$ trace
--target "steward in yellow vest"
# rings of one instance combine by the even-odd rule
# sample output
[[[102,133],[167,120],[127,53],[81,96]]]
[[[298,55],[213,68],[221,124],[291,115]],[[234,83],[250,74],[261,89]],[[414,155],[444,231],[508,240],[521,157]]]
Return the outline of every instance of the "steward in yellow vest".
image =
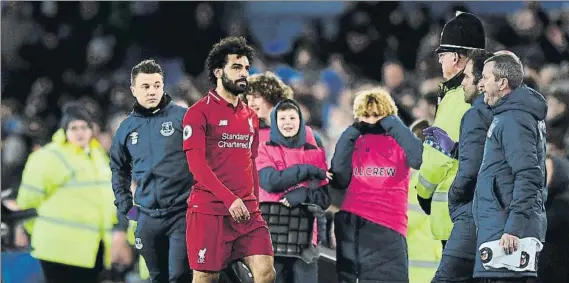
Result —
[[[27,222],[23,225],[31,236],[32,256],[40,260],[47,282],[80,282],[84,283],[97,282],[98,273],[105,267],[110,268],[111,229],[116,221],[116,210],[113,204],[114,197],[111,186],[111,175],[108,158],[104,149],[93,137],[92,125],[85,109],[77,104],[64,108],[64,116],[61,123],[62,127],[53,135],[52,142],[29,156],[24,172],[17,199],[17,203],[21,209],[36,208],[39,216],[35,219]]]

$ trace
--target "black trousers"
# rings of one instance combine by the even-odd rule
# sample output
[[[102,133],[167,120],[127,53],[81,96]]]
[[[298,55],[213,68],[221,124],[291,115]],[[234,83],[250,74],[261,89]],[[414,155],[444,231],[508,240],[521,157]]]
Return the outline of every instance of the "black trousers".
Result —
[[[144,258],[150,274],[151,283],[186,283],[191,282],[192,276],[187,255],[186,236],[186,211],[184,210],[174,214],[159,218],[150,216],[142,212],[137,221],[137,227],[135,233],[135,247]]]
[[[337,261],[336,265],[339,283],[409,283],[408,270],[408,260],[407,245],[405,237],[399,233],[386,227],[380,225],[369,221],[357,215],[345,211],[341,211],[335,214],[335,232],[337,243]]]
[[[84,283],[98,283],[100,274],[103,269],[103,260],[104,248],[103,243],[101,243],[97,254],[95,266],[92,268],[85,268],[57,263],[48,261],[40,260],[41,265],[46,282],[47,283],[75,283],[79,282]]]
[[[474,260],[472,260],[445,255],[443,255],[436,272],[434,277],[430,283],[474,283],[478,281],[472,278],[474,267]]]

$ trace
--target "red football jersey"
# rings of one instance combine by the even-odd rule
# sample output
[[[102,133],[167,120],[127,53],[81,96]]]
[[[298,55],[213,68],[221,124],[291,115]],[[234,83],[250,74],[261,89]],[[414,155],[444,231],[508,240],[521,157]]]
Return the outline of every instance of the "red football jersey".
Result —
[[[255,113],[240,100],[235,107],[225,100],[213,90],[209,90],[208,95],[198,101],[187,110],[183,122],[183,148],[187,155],[189,167],[196,181],[188,201],[188,209],[206,214],[221,215],[229,215],[228,209],[237,198],[243,199],[250,213],[259,211],[258,203],[255,193],[255,185],[254,174],[258,174],[254,165],[254,159],[257,154],[259,142],[259,120]]]

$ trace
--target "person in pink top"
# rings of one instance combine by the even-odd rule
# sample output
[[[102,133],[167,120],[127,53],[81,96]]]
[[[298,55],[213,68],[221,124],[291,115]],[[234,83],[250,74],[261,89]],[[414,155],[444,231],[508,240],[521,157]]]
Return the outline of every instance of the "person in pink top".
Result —
[[[256,113],[259,118],[260,123],[259,138],[261,143],[269,140],[271,120],[270,115],[275,105],[284,100],[293,98],[293,90],[280,79],[280,78],[270,71],[267,71],[261,74],[255,74],[248,78],[248,87],[243,96],[245,103]]]
[[[259,183],[261,188],[259,192],[260,206],[263,217],[268,222],[275,254],[276,283],[313,283],[318,282],[317,259],[317,242],[318,236],[315,218],[319,216],[330,204],[326,174],[327,166],[325,152],[317,143],[313,133],[306,130],[299,105],[295,101],[287,99],[277,104],[271,114],[270,140],[260,144],[256,165],[259,171]]]
[[[337,262],[338,282],[345,283],[409,282],[408,271],[408,260],[406,239],[407,229],[407,208],[410,167],[418,169],[422,161],[422,144],[397,116],[397,109],[393,100],[386,90],[377,88],[358,93],[354,101],[353,112],[357,122],[344,131],[337,143],[328,176],[334,188],[347,191],[340,210],[335,216],[335,234],[337,242]]]
[[[248,78],[248,87],[242,98],[244,103],[245,103],[256,113],[259,118],[260,126],[259,135],[259,139],[261,143],[265,142],[269,140],[271,124],[271,113],[277,104],[287,99],[293,99],[294,95],[293,91],[290,86],[286,85],[277,75],[269,71],[267,71],[261,74],[256,74]],[[314,135],[319,147],[323,147],[320,136],[308,126],[304,125],[305,129],[309,134],[314,134]]]

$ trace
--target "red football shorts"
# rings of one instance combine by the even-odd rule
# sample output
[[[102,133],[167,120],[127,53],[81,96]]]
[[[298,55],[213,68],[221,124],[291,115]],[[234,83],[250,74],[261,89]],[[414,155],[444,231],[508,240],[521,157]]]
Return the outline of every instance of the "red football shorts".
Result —
[[[207,271],[214,272],[224,270],[232,261],[252,255],[274,255],[269,231],[266,223],[260,213],[251,214],[251,219],[244,223],[237,223],[231,216],[211,215],[188,211],[186,216],[187,224],[186,240],[187,244],[187,251],[191,269],[199,271]]]

